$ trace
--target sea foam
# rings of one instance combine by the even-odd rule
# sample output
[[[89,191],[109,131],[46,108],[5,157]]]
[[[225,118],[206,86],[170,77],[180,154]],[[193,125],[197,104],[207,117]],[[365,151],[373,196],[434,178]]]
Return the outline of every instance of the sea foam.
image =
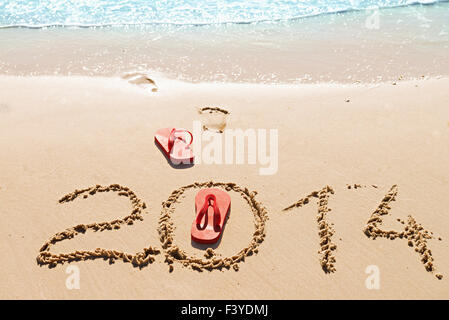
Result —
[[[188,25],[222,24],[227,23],[249,23],[267,21],[287,20],[329,13],[403,6],[415,4],[426,4],[440,2],[445,2],[449,0],[168,0],[164,1],[158,0],[151,1],[145,0],[81,0],[75,1],[51,0],[47,1],[35,0],[11,0],[7,1],[0,1],[0,28],[13,27],[20,27],[39,28],[51,26],[70,26],[85,27],[117,25],[163,24]]]

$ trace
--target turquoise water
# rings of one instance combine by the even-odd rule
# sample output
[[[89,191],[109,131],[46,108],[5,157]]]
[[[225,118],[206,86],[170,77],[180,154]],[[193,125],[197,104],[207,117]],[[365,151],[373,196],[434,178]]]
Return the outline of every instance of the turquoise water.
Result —
[[[53,0],[0,0],[0,27],[15,27],[22,26],[29,27],[62,26],[95,26],[141,24],[163,24],[192,25],[234,23],[248,23],[252,22],[286,20],[329,13],[369,9],[375,7],[381,8],[403,6],[420,3],[425,4],[448,1],[446,0],[164,0],[75,0],[71,1]]]

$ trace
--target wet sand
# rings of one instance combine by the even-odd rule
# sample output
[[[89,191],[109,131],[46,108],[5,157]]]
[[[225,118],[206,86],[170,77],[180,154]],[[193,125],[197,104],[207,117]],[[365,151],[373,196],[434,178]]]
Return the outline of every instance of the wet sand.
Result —
[[[449,2],[430,5],[416,5],[399,8],[322,15],[295,20],[250,24],[233,24],[194,26],[188,25],[157,25],[113,26],[101,28],[70,28],[52,27],[40,29],[12,28],[0,30],[0,74],[17,75],[63,75],[112,76],[119,77],[128,72],[138,72],[192,82],[309,83],[332,83],[382,82],[425,77],[449,76],[449,60],[447,54],[449,47]]]

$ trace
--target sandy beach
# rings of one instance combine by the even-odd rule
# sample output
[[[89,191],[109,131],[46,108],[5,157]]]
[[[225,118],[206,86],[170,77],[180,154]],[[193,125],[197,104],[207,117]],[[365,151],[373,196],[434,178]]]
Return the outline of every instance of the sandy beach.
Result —
[[[301,299],[447,299],[449,292],[449,244],[448,197],[449,79],[444,77],[365,84],[299,84],[191,83],[150,76],[156,85],[141,86],[119,77],[49,76],[0,76],[0,251],[1,255],[0,298],[8,299]],[[195,121],[200,121],[213,136],[225,136],[213,129],[276,129],[278,134],[277,169],[274,174],[260,175],[263,164],[197,164],[182,169],[171,166],[154,143],[154,132],[169,125],[193,130]],[[223,261],[254,245],[234,267],[217,269],[195,268],[194,258],[207,259],[206,247],[193,244],[190,238],[190,227],[195,216],[194,199],[196,191],[207,184],[225,189],[231,195],[232,207],[221,241],[215,246],[212,259]],[[118,259],[91,259],[55,265],[39,264],[40,249],[56,234],[77,226],[110,221],[111,230],[98,231],[77,229],[72,238],[53,243],[47,252],[54,254],[99,250]],[[150,247],[154,250],[139,267],[108,250],[134,255]],[[80,290],[68,290],[66,283],[71,271],[70,266],[79,268]],[[166,249],[161,241],[165,236],[163,216],[169,214],[173,244]],[[366,283],[373,269],[380,274],[377,289]],[[175,246],[192,259],[176,257],[172,250]],[[218,107],[228,112],[201,112],[204,107]],[[131,224],[116,221],[133,214],[137,208]],[[75,192],[76,196],[64,202],[59,200]],[[193,138],[203,140],[203,153],[208,142],[199,136]]]
[[[151,300],[232,299],[447,299],[449,295],[448,145],[449,137],[449,1],[372,0],[298,1],[188,0],[170,1],[122,0],[87,1],[11,1],[0,3],[0,268],[0,299],[147,299]],[[176,165],[171,160],[195,159],[193,163]]]

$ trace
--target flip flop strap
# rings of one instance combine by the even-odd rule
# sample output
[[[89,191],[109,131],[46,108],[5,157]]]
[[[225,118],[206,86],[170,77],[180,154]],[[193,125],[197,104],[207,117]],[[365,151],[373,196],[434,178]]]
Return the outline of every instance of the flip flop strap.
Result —
[[[186,146],[190,146],[192,144],[193,140],[193,136],[191,132],[187,130],[180,130],[175,128],[174,127],[170,133],[168,141],[168,150],[171,151],[174,145],[175,141],[175,139],[179,139],[184,140],[180,137],[175,137],[176,133],[182,132],[186,132],[189,133],[190,137],[191,138],[189,144]]]
[[[205,214],[207,214],[210,203],[210,200],[213,200],[214,220],[214,227],[219,226],[221,217],[217,203],[216,199],[216,195],[210,194],[206,196],[204,204],[198,215],[196,219],[196,224],[200,224],[202,219]]]

